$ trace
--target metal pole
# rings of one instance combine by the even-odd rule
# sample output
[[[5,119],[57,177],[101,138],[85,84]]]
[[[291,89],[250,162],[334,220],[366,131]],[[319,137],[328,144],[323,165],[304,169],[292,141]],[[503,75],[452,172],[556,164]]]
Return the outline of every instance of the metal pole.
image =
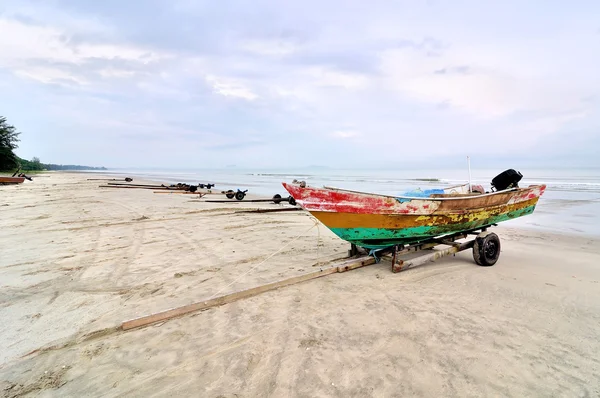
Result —
[[[473,192],[472,191],[471,178],[471,176],[470,159],[470,158],[471,157],[467,156],[468,169],[469,175],[469,193]]]

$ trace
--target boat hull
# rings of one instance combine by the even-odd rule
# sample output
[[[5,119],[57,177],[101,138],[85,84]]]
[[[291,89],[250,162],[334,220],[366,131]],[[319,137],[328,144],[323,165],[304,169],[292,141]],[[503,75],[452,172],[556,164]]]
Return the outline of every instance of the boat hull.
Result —
[[[479,228],[531,214],[546,186],[539,186],[510,191],[484,195],[461,195],[447,199],[442,195],[438,198],[416,198],[394,197],[324,188],[302,187],[296,184],[283,184],[300,205],[342,239],[362,247],[371,248],[380,248],[400,244],[410,244],[445,235]]]
[[[25,178],[23,177],[0,177],[0,184],[19,184],[24,182]]]

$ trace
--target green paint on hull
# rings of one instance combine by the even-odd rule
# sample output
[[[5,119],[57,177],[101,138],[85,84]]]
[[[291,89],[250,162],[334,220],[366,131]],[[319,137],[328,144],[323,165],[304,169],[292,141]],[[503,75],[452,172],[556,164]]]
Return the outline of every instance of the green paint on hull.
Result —
[[[470,230],[489,225],[509,220],[530,214],[534,211],[535,205],[525,208],[493,216],[484,220],[478,220],[470,222],[441,225],[411,227],[399,229],[373,228],[331,228],[332,232],[342,239],[362,247],[375,249],[387,247],[398,244],[410,244],[447,234]]]

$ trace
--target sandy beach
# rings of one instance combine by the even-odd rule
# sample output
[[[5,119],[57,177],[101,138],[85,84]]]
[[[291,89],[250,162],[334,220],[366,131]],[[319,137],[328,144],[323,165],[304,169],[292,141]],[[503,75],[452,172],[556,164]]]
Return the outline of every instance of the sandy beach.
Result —
[[[348,272],[319,278],[140,329],[125,331],[114,330],[122,321],[318,270],[344,258],[349,247],[305,212],[251,213],[242,210],[276,207],[272,204],[240,203],[208,203],[191,195],[157,194],[142,189],[102,189],[84,173],[48,173],[20,186],[0,186],[0,396],[56,396],[347,397],[458,396],[463,397],[600,396],[600,254],[600,238],[564,235],[513,228],[510,221],[494,229],[503,242],[501,258],[494,267],[477,267],[469,251],[393,275],[387,261]]]

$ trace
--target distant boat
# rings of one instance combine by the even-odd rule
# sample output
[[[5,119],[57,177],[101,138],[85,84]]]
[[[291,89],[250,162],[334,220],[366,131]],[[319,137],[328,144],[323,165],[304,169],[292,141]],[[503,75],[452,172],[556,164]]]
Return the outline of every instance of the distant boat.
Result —
[[[301,207],[308,211],[340,238],[358,246],[370,249],[379,249],[397,245],[409,245],[452,234],[479,229],[504,221],[531,214],[534,210],[539,199],[545,190],[546,185],[537,185],[519,189],[518,182],[523,175],[511,169],[503,173],[492,181],[492,186],[496,188],[496,192],[486,193],[478,186],[479,192],[473,192],[473,187],[468,184],[442,189],[421,192],[417,191],[401,196],[392,196],[361,192],[329,187],[318,188],[308,186],[303,182],[283,183],[284,187]]]
[[[0,184],[4,185],[13,184],[19,184],[24,182],[25,178],[23,177],[12,177],[0,176]]]

